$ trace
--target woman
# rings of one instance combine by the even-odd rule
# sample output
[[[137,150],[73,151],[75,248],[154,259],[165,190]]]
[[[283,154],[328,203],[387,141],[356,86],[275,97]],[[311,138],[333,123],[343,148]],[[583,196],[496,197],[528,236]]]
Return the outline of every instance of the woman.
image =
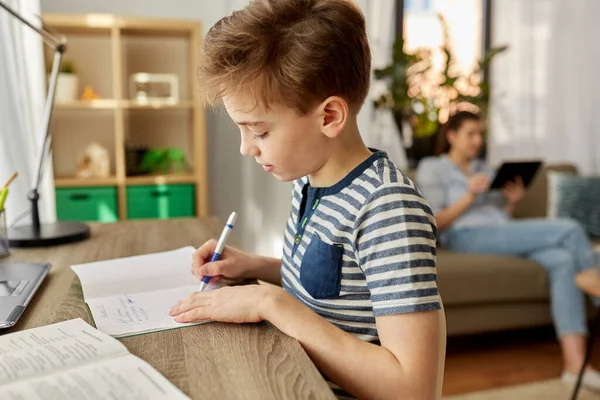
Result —
[[[586,320],[584,295],[577,287],[574,280],[577,273],[594,267],[595,256],[585,233],[577,222],[566,219],[544,219],[512,220],[516,203],[523,197],[525,190],[521,179],[506,185],[502,190],[488,191],[494,173],[483,161],[476,158],[480,153],[483,142],[481,121],[477,115],[462,111],[452,116],[439,134],[438,157],[421,160],[416,176],[416,183],[435,214],[438,226],[440,244],[459,252],[490,253],[526,257],[537,262],[545,268],[549,275],[552,315],[562,351],[564,364],[563,381],[574,382],[584,359],[585,352]],[[600,372],[588,366],[583,384],[592,389],[600,391]]]

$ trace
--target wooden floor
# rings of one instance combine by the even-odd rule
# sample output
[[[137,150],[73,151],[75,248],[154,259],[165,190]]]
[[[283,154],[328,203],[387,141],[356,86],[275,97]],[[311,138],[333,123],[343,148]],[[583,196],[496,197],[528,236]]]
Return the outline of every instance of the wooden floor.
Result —
[[[448,338],[446,365],[444,380],[444,395],[458,394],[491,388],[514,385],[558,377],[562,371],[562,366],[560,350],[551,328],[541,328],[532,330],[454,338]],[[600,337],[596,343],[591,363],[600,369]]]

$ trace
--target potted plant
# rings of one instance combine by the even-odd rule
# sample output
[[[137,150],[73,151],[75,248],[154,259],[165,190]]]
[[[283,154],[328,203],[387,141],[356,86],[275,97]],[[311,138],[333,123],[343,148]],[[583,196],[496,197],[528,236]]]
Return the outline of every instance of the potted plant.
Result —
[[[490,88],[488,82],[483,81],[481,74],[495,56],[506,50],[507,46],[496,47],[487,51],[470,74],[464,75],[458,72],[454,55],[451,49],[447,23],[443,17],[439,15],[443,36],[441,48],[444,55],[444,64],[441,71],[436,71],[432,68],[433,62],[432,52],[427,49],[420,49],[411,54],[404,51],[404,43],[401,37],[396,40],[394,44],[391,63],[385,67],[374,71],[375,79],[387,81],[386,91],[374,102],[375,108],[391,110],[401,135],[402,142],[407,143],[406,136],[411,133],[412,145],[406,148],[410,168],[415,168],[420,159],[434,154],[437,133],[441,124],[447,120],[448,115],[460,109],[465,109],[480,113],[486,119]],[[410,126],[412,132],[403,132],[403,126]]]
[[[66,103],[76,101],[78,97],[79,87],[79,81],[73,61],[69,60],[64,60],[61,64],[56,85],[55,102],[60,103]]]
[[[152,174],[161,172],[165,174],[170,173],[183,173],[187,167],[184,153],[181,149],[175,148],[169,148],[163,149],[155,148],[153,149],[149,149],[145,151],[141,158],[139,169],[146,173]]]

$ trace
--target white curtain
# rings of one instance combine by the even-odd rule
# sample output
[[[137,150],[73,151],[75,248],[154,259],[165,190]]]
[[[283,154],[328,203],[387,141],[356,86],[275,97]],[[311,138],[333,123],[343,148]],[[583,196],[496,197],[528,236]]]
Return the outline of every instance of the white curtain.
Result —
[[[548,67],[548,49],[550,41],[550,25],[555,0],[504,0],[493,2],[492,17],[492,46],[506,44],[510,47],[505,53],[496,57],[491,64],[491,81],[489,161],[495,165],[506,159],[519,158],[542,157],[541,145],[546,134],[545,107],[544,101],[546,96]]]
[[[489,160],[491,164],[496,165],[507,159],[540,158],[549,163],[558,162],[573,162],[585,174],[600,173],[600,124],[593,113],[600,107],[600,79],[597,73],[600,67],[600,46],[596,40],[600,31],[595,19],[600,13],[600,3],[596,0],[503,0],[493,2],[492,19],[492,45],[509,44],[508,51],[494,59],[491,66],[491,99]]]
[[[0,7],[0,185],[3,185],[13,172],[18,172],[19,176],[11,185],[5,206],[9,226],[20,216],[26,215],[30,208],[27,199],[27,193],[32,187],[42,142],[42,134],[41,130],[45,97],[45,86],[43,51],[43,44],[39,35],[16,19],[5,10]],[[44,178],[40,187],[40,216],[43,222],[52,222],[55,218],[55,210],[52,166],[49,161],[44,172]],[[40,0],[2,0],[30,21],[39,26]],[[21,222],[27,224],[31,221],[28,215]]]
[[[551,23],[551,45],[549,51],[546,104],[547,112],[546,137],[542,144],[543,153],[549,161],[557,162],[566,161],[575,163],[582,174],[589,175],[600,175],[600,60],[600,26],[597,21],[600,14],[600,0],[558,0]]]
[[[364,140],[368,146],[386,151],[390,159],[401,169],[407,168],[408,163],[403,143],[391,112],[387,110],[374,110],[371,102],[386,90],[386,82],[375,80],[372,76],[369,96],[359,116],[359,127]],[[367,20],[367,27],[372,56],[372,69],[382,68],[390,63],[392,56],[392,50],[395,37],[395,0],[365,0],[360,3]],[[367,126],[361,123],[361,119],[370,122]]]

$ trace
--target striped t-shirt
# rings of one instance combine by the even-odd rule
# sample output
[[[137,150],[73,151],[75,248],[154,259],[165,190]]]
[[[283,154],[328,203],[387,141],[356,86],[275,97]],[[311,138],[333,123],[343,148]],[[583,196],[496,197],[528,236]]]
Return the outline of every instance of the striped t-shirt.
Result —
[[[412,181],[389,160],[384,152],[377,151],[334,186],[323,188],[311,187],[306,177],[294,182],[291,214],[287,224],[281,273],[283,288],[331,323],[363,340],[375,342],[378,338],[375,316],[441,309],[441,303],[436,282],[436,242],[437,230],[431,210]]]

